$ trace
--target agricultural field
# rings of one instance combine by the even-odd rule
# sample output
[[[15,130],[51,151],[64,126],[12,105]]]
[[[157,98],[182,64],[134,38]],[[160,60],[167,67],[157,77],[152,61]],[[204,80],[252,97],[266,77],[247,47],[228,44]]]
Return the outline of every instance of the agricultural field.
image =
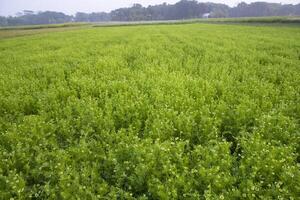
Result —
[[[67,24],[54,24],[42,25],[22,26],[1,27],[0,28],[0,40],[5,38],[9,38],[23,36],[39,34],[44,33],[58,32],[70,30],[85,28],[87,28],[91,26],[91,24],[85,23],[71,23]]]
[[[187,199],[299,199],[300,193],[300,27],[261,26],[196,24],[187,24],[81,28],[77,30],[42,33],[26,36],[0,38],[0,199]]]

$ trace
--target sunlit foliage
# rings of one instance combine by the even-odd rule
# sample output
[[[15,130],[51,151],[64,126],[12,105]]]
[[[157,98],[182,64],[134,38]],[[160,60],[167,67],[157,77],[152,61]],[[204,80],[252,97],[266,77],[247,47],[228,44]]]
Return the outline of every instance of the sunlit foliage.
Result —
[[[209,199],[299,199],[300,185],[299,157],[300,145],[300,28],[194,24],[189,25],[161,25],[122,27],[108,27],[50,33],[0,40],[0,199]]]

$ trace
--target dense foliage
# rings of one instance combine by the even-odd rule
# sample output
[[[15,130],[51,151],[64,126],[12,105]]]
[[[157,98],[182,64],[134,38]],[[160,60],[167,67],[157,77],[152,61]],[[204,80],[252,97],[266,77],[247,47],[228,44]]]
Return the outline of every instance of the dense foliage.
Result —
[[[87,13],[79,12],[72,16],[57,12],[43,12],[35,13],[32,11],[24,11],[23,13],[19,13],[20,16],[14,17],[0,17],[0,26],[28,25],[45,24],[50,24],[72,22],[95,22],[118,21],[142,21],[165,20],[177,20],[197,18],[202,18],[204,15],[209,13],[209,17],[214,18],[241,17],[251,17],[274,16],[300,16],[300,4],[295,5],[289,4],[270,3],[262,2],[256,2],[248,4],[243,2],[232,8],[224,4],[211,3],[209,2],[205,3],[192,0],[181,0],[174,4],[168,4],[166,3],[144,7],[140,4],[135,4],[131,7],[127,8],[119,8],[108,13],[104,12],[99,12]]]
[[[112,20],[119,21],[128,21],[151,20],[176,20],[181,19],[202,18],[204,14],[209,13],[211,18],[243,17],[251,17],[274,16],[295,16],[300,15],[300,4],[296,5],[288,4],[271,3],[261,2],[256,2],[248,4],[243,2],[232,8],[224,4],[210,3],[206,3],[200,2],[193,0],[182,0],[174,4],[162,4],[153,6],[143,7],[137,3],[130,8],[123,8],[115,10],[110,13]]]
[[[0,199],[209,199],[298,199],[300,190],[299,152],[300,148],[300,33],[299,28],[191,24],[193,25],[172,25],[96,28],[44,34],[0,40]]]
[[[0,26],[9,26],[28,25],[47,24],[55,24],[71,22],[73,21],[73,17],[60,12],[54,12],[50,11],[35,13],[32,11],[25,11],[21,13],[18,14],[21,16],[17,16],[13,17],[12,16],[6,17],[1,17],[0,15]]]

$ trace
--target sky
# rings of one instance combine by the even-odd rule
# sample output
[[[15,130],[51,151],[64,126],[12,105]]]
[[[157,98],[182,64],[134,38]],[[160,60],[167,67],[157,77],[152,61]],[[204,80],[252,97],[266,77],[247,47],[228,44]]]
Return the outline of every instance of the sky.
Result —
[[[0,0],[0,16],[14,15],[18,12],[23,10],[44,11],[56,11],[63,12],[67,14],[74,14],[77,12],[92,12],[111,11],[111,10],[123,7],[129,7],[135,3],[139,3],[144,6],[160,4],[166,2],[172,4],[177,2],[180,0]],[[224,3],[230,6],[234,6],[243,1],[248,3],[257,1],[261,1],[279,3],[289,4],[290,3],[295,4],[300,3],[300,0],[197,0],[200,2],[207,2]]]

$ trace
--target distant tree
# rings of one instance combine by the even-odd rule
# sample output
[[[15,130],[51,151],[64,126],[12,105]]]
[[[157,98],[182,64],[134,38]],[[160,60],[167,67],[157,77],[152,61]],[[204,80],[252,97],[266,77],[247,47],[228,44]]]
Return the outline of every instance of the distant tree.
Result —
[[[123,8],[115,10],[111,12],[111,19],[114,21],[127,21],[150,20],[167,20],[182,19],[197,18],[201,17],[204,13],[211,12],[214,8],[218,8],[219,13],[223,12],[222,16],[228,15],[229,7],[223,4],[203,3],[199,3],[194,0],[182,0],[177,3],[173,5],[169,5],[165,3],[159,5],[151,6],[146,7],[148,8],[141,7],[143,6],[139,4],[135,4],[129,8]]]
[[[243,2],[239,4],[238,5],[238,6],[231,9],[230,8],[230,12],[229,16],[232,17],[250,17],[269,16],[282,16],[295,15],[299,15],[300,13],[297,13],[297,5],[284,5],[276,3],[257,2],[249,4]]]
[[[6,18],[7,22],[8,27],[9,26],[24,25],[24,22],[18,17],[12,17],[10,16]]]
[[[36,14],[30,14],[19,17],[24,23],[29,24],[48,24],[63,23],[70,22],[72,18],[73,17],[63,14],[65,13],[57,12],[47,11],[45,12],[40,12]]]
[[[89,21],[92,22],[106,21],[110,21],[110,14],[109,14],[105,12],[101,12],[97,13],[93,13],[89,14]]]
[[[7,21],[6,17],[0,16],[0,26],[7,26]]]
[[[214,18],[224,18],[228,17],[228,12],[227,14],[224,10],[218,9],[217,9],[212,12],[211,13],[209,17]]]
[[[65,15],[64,13],[47,11],[45,12],[40,12],[36,14],[32,14],[31,12],[25,12],[28,13],[21,16],[13,17],[6,17],[7,25],[13,25],[11,26],[18,25],[30,25],[45,24],[64,23],[69,22],[72,20],[72,16]]]
[[[294,15],[299,16],[300,16],[300,4],[298,4],[294,6]]]
[[[33,15],[34,13],[34,11],[28,10],[23,10],[23,15]]]
[[[222,18],[229,17],[230,8],[226,5],[222,4],[208,3],[207,2],[208,10],[209,14],[210,12],[210,17],[215,18]]]
[[[75,21],[80,22],[89,22],[89,14],[88,13],[78,12],[75,14]]]
[[[136,3],[134,4],[133,4],[132,8],[141,9],[143,8],[141,4]]]
[[[285,5],[277,6],[275,11],[276,15],[285,16],[292,15],[296,14],[295,10],[295,6],[291,4],[287,5]]]
[[[231,8],[225,4],[207,3],[199,2],[195,0],[181,0],[174,4],[170,4],[164,3],[157,5],[145,7],[137,3],[127,8],[121,8],[111,11],[110,13],[102,12],[85,13],[81,12],[76,13],[75,16],[70,16],[60,12],[53,12],[49,11],[36,13],[30,10],[25,10],[18,13],[16,17],[0,17],[0,26],[22,25],[64,23],[73,21],[80,22],[89,22],[112,21],[132,21],[155,20],[172,20],[181,19],[200,18],[206,13],[210,13],[210,17],[218,18],[223,17],[246,17],[269,16],[279,16],[300,15],[300,4],[295,5],[289,4],[284,5],[276,3],[257,2],[248,4],[244,2],[239,3],[236,7]]]

